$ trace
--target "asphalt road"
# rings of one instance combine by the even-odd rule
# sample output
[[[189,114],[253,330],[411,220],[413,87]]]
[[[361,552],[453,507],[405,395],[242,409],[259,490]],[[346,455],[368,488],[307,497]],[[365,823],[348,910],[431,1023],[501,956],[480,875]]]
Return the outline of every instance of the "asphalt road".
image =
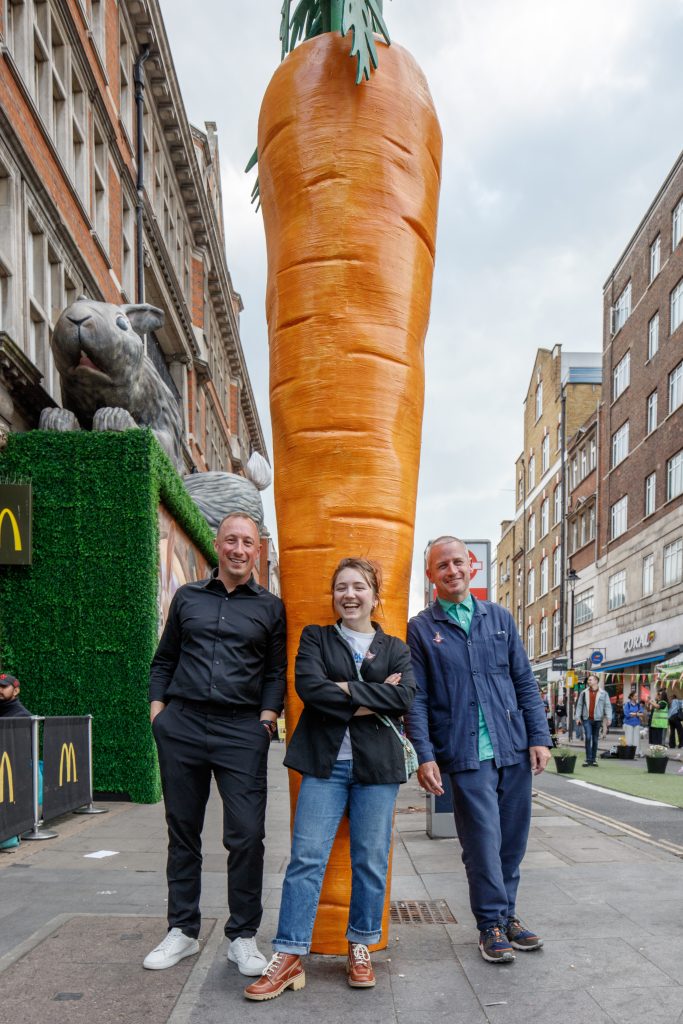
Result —
[[[601,819],[608,830],[622,828],[635,839],[639,839],[648,844],[654,842],[683,858],[683,808],[668,806],[659,806],[655,803],[605,789],[601,789],[597,784],[588,786],[570,778],[547,771],[534,779],[534,790],[545,796],[551,801],[559,801],[572,806],[563,810],[583,812],[599,824]]]

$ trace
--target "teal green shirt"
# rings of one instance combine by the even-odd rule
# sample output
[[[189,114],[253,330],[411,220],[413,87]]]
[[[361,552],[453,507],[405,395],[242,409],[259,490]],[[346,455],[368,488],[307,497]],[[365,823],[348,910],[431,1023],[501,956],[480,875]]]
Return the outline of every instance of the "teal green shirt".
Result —
[[[467,598],[459,603],[445,601],[438,597],[439,603],[450,618],[468,635],[474,610],[474,601],[470,593]],[[482,761],[494,758],[494,753],[489,732],[481,706],[478,705],[478,726],[479,730],[478,743],[479,760]]]

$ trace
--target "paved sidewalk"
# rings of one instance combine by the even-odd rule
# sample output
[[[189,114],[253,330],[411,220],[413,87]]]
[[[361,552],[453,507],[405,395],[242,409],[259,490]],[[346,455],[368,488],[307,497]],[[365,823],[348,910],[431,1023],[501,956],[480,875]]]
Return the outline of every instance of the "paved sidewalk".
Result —
[[[111,1024],[216,1024],[228,1021],[252,1022],[354,1024],[431,1024],[442,1020],[454,1024],[545,1024],[558,1018],[565,1024],[672,1024],[683,1021],[683,918],[680,912],[681,859],[656,844],[646,845],[623,829],[564,808],[538,788],[518,910],[545,939],[543,950],[518,956],[514,965],[488,965],[480,958],[456,839],[430,840],[425,833],[425,797],[413,781],[400,789],[391,894],[394,901],[434,901],[450,910],[456,923],[392,925],[388,950],[373,955],[379,982],[374,990],[350,990],[346,984],[342,958],[313,956],[308,963],[306,988],[263,1005],[245,1002],[241,993],[246,981],[225,958],[225,856],[220,840],[220,804],[214,795],[209,806],[205,838],[202,950],[164,973],[142,971],[140,961],[165,932],[165,833],[162,805],[110,804],[108,815],[63,818],[55,825],[60,837],[40,843],[24,843],[17,852],[0,854],[0,1024]],[[263,924],[258,941],[268,955],[289,848],[287,776],[281,765],[283,748],[276,743],[271,750]],[[115,855],[92,860],[86,853],[115,850]]]

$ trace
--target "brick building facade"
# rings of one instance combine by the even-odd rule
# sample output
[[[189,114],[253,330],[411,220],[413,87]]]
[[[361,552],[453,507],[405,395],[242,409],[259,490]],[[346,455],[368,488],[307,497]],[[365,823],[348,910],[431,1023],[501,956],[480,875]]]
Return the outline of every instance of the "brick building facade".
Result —
[[[598,649],[605,658],[601,667],[618,693],[631,684],[639,673],[651,674],[657,663],[683,647],[683,154],[666,180],[604,285],[603,395],[599,419],[599,485],[597,489],[597,537],[592,568],[579,548],[571,560],[582,578],[577,587],[576,656],[579,661]],[[578,593],[589,595],[578,608]]]
[[[188,125],[157,0],[0,0],[0,411],[0,431],[35,428],[41,408],[60,403],[59,381],[50,350],[50,334],[61,311],[80,294],[116,303],[144,300],[165,310],[165,327],[146,337],[147,351],[178,400],[184,423],[185,468],[241,470],[253,450],[267,454],[239,335],[240,298],[232,286],[225,255],[218,148],[215,125],[208,123],[202,131]],[[141,133],[137,129],[136,83],[143,82]]]
[[[567,438],[573,437],[597,406],[600,394],[600,354],[564,352],[559,344],[552,349],[538,349],[524,405],[524,449],[516,462],[516,506],[514,518],[503,522],[494,561],[497,576],[496,600],[511,610],[539,681],[544,683],[556,677],[551,668],[552,658],[564,650],[566,550],[562,494]]]

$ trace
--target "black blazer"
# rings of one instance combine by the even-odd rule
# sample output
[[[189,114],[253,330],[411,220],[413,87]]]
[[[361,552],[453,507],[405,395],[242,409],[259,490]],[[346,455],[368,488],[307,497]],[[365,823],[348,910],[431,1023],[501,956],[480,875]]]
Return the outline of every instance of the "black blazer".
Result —
[[[284,765],[301,773],[323,778],[330,777],[346,728],[350,729],[354,778],[362,784],[382,784],[406,781],[403,748],[393,730],[373,715],[353,717],[357,707],[364,706],[390,717],[397,726],[412,702],[416,687],[408,646],[398,638],[385,634],[377,623],[373,623],[376,633],[360,669],[363,680],[359,679],[351,649],[333,626],[307,626],[302,633],[295,666],[295,688],[305,707],[287,747]],[[398,685],[384,684],[385,677],[396,672],[401,672],[401,681]],[[348,681],[350,696],[346,695],[335,683]]]

